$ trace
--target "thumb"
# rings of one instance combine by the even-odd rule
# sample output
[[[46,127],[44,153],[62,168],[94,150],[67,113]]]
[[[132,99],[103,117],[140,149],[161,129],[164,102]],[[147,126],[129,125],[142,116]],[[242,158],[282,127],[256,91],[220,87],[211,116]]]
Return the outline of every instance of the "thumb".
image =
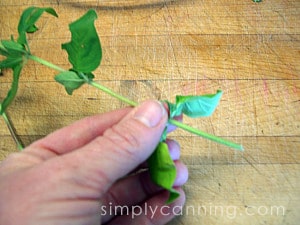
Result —
[[[146,101],[126,115],[121,121],[105,131],[102,136],[98,137],[91,142],[76,151],[65,155],[67,161],[76,166],[71,166],[72,174],[76,174],[76,179],[78,182],[78,179],[85,184],[89,183],[92,185],[103,194],[116,180],[127,174],[149,157],[157,145],[164,129],[168,118],[166,110],[160,102],[156,101]],[[79,167],[75,165],[83,165]],[[75,167],[77,171],[73,171]]]

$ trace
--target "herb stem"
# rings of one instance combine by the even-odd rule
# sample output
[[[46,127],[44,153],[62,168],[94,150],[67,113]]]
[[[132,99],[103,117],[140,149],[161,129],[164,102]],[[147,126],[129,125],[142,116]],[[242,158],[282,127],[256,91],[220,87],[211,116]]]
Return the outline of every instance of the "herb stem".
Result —
[[[54,63],[49,62],[34,55],[29,54],[27,57],[30,59],[42,64],[46,66],[61,72],[63,72],[68,71],[58,66],[53,64]]]
[[[3,112],[1,115],[3,118],[11,134],[11,135],[13,138],[16,144],[18,149],[23,151],[24,147],[22,143],[18,137],[15,131],[15,129],[12,123],[7,114],[8,113]]]
[[[138,103],[127,98],[123,96],[118,94],[110,89],[100,84],[93,81],[90,81],[89,84],[94,87],[95,87],[100,90],[101,90],[110,95],[113,97],[114,97],[130,105],[131,106],[137,106],[138,104]]]
[[[243,151],[244,150],[242,145],[238,144],[235,143],[224,139],[207,133],[203,131],[196,129],[187,125],[177,121],[173,119],[169,119],[169,123],[174,125],[180,128],[189,132],[197,135],[202,137],[216,142],[227,146],[238,150]]]

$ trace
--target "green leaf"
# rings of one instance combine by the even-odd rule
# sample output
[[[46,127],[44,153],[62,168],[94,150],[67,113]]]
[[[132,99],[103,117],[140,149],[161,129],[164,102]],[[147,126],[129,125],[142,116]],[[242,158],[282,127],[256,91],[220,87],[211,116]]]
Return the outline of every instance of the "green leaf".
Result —
[[[0,68],[13,68],[19,64],[21,64],[23,61],[23,55],[27,54],[26,53],[24,46],[14,41],[12,41],[2,40],[0,43],[0,54],[7,57],[7,58],[1,61],[0,62]]]
[[[173,185],[176,178],[176,168],[174,163],[169,153],[168,149],[168,145],[164,142],[160,142],[155,150],[152,154],[147,161],[148,163],[150,175],[153,182],[159,186],[162,187],[170,192],[170,195],[168,200],[167,203],[170,203],[176,199],[179,195],[179,194],[174,188],[173,190]]]
[[[94,22],[97,17],[97,13],[93,10],[89,10],[88,12],[76,21],[70,24],[69,28],[71,32],[71,41],[62,45],[62,49],[66,50],[68,54],[68,58],[73,67],[75,71],[87,73],[94,71],[100,64],[102,56],[102,51],[100,41],[94,25]]]
[[[17,55],[25,54],[26,52],[26,51],[22,45],[17,42],[16,42],[12,40],[1,40],[0,49],[0,54],[6,56],[14,54],[19,54]]]
[[[33,25],[27,29],[27,33],[33,33],[37,31],[38,29],[39,28],[35,25]]]
[[[0,41],[0,55],[7,56],[9,55],[8,50],[7,52],[7,48],[6,50],[2,43],[2,41]]]
[[[7,107],[8,107],[15,97],[17,93],[19,80],[20,75],[23,65],[21,64],[17,65],[13,68],[13,79],[11,87],[7,94],[7,95],[4,99],[1,104],[0,114],[2,115],[5,111]]]
[[[85,82],[86,81],[75,72],[73,71],[65,71],[67,72],[62,72],[55,76],[55,80],[64,86],[66,90],[69,95],[73,95],[72,94],[75,89],[77,89],[82,86]]]
[[[16,42],[12,39],[13,40],[4,40],[0,41],[0,54],[7,57],[5,59],[1,61],[0,62],[0,69],[5,68],[12,68],[13,72],[13,79],[10,90],[8,92],[1,104],[0,114],[3,115],[3,114],[7,108],[11,103],[15,97],[17,93],[18,88],[19,78],[22,68],[26,61],[22,58],[26,53],[24,46]]]
[[[167,102],[169,107],[170,113],[170,117],[173,118],[174,116],[178,116],[183,113],[184,114],[190,117],[194,118],[199,117],[210,116],[214,111],[219,103],[220,99],[222,95],[222,91],[218,90],[215,94],[211,94],[196,96],[176,96],[176,104],[174,104]]]
[[[88,83],[90,81],[94,78],[94,74],[90,73],[85,74],[76,72],[71,70],[72,71],[68,71],[62,72],[55,76],[55,79],[56,81],[64,86],[66,90],[69,95],[72,95],[73,91],[81,87],[84,83]]]
[[[18,42],[21,44],[25,44],[27,45],[26,33],[32,33],[38,30],[37,26],[35,24],[44,12],[46,12],[53,16],[58,17],[58,16],[54,9],[52,8],[41,8],[32,6],[23,11],[18,26],[18,31],[19,35]]]
[[[21,58],[19,57],[10,57],[0,62],[0,68],[12,68],[18,65],[23,62],[22,56]]]

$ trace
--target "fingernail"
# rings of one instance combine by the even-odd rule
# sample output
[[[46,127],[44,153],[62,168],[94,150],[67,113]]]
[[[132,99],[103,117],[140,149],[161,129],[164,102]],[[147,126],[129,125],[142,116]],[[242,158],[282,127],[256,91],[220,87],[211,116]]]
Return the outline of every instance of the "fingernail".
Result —
[[[138,120],[148,127],[152,128],[158,125],[166,113],[166,111],[162,104],[158,101],[145,101],[139,106],[138,106],[134,115],[134,118]]]

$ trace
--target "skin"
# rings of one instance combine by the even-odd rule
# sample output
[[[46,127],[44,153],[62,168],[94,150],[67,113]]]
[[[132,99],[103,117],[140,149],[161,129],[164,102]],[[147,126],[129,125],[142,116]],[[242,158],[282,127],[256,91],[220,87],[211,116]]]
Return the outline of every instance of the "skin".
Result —
[[[84,225],[91,224],[114,224],[123,225],[127,224],[162,225],[173,219],[185,202],[185,195],[181,187],[187,180],[188,174],[186,166],[179,161],[180,151],[179,145],[174,140],[168,140],[171,157],[176,162],[177,176],[174,186],[181,194],[179,198],[167,207],[164,202],[168,199],[168,193],[162,190],[151,182],[147,170],[140,170],[147,167],[145,161],[154,150],[166,125],[168,117],[166,109],[158,101],[147,101],[135,108],[126,108],[103,114],[85,118],[55,132],[42,139],[35,142],[21,152],[12,154],[0,164],[0,224],[12,225],[19,224],[27,225],[44,224]],[[119,215],[104,213],[102,209],[119,205],[124,206],[140,206],[141,212],[137,215],[119,213]],[[156,209],[155,213],[149,213],[149,207]]]

